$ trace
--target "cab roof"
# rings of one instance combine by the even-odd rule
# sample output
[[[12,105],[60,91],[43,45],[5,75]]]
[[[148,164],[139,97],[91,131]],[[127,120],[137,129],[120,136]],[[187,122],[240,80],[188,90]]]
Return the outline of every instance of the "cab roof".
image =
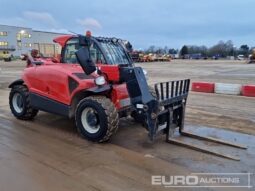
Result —
[[[53,39],[53,42],[58,43],[61,47],[65,46],[66,42],[71,38],[76,36],[74,35],[63,35],[58,37],[57,37]]]
[[[70,39],[74,37],[77,37],[77,35],[64,35],[57,37],[53,39],[53,42],[58,43],[61,47],[65,46],[66,42]],[[112,37],[114,38],[99,37],[94,37],[96,40],[101,41],[121,41],[123,42],[124,40],[116,38]]]

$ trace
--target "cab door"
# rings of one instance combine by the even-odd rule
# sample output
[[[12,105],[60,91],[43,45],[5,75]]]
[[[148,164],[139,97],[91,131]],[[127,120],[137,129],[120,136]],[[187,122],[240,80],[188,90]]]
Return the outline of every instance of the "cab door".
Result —
[[[79,42],[77,37],[73,37],[75,38],[72,38],[67,41],[65,46],[63,47],[61,55],[61,61],[62,63],[71,64],[77,64],[77,59],[75,53],[75,52],[79,50],[80,48]]]
[[[82,47],[79,45],[79,41],[77,37],[73,37],[66,42],[66,44],[62,50],[61,57],[62,58],[61,61],[62,63],[71,64],[78,64],[77,59],[75,53],[77,51]],[[92,43],[90,47],[89,48],[92,61],[96,64],[107,64],[103,54],[102,53],[98,46],[92,41]]]
[[[61,64],[57,63],[54,63],[50,64],[45,64],[40,66],[30,67],[35,69],[34,70],[33,76],[36,76],[32,83],[31,84],[31,91],[35,93],[46,98],[48,98],[57,101],[61,103],[68,104],[69,102],[70,96],[68,90],[68,74],[62,69]]]

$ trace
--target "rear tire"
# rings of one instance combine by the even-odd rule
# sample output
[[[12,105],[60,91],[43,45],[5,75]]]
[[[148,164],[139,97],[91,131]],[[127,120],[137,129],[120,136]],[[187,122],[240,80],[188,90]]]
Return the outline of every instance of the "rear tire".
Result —
[[[112,134],[116,132],[118,128],[119,120],[118,112],[111,100],[105,97],[101,96],[93,96],[82,99],[81,101],[80,101],[77,107],[75,115],[75,120],[77,128],[81,135],[85,138],[91,141],[98,142],[104,142],[109,140]]]
[[[19,119],[24,120],[31,120],[37,115],[38,111],[38,110],[31,107],[30,102],[29,92],[26,86],[22,85],[17,85],[12,88],[10,93],[9,96],[9,102],[10,108],[14,116]]]

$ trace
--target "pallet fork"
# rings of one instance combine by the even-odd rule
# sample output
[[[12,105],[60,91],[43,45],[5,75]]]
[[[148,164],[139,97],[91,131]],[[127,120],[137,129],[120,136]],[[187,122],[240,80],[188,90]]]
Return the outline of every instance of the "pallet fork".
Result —
[[[166,136],[166,142],[169,143],[185,147],[190,149],[217,156],[233,160],[239,161],[240,159],[234,156],[216,151],[208,147],[204,147],[184,142],[175,138],[174,137],[174,132],[178,129],[181,136],[189,137],[195,139],[212,142],[242,149],[247,149],[247,147],[243,145],[230,142],[215,138],[204,136],[198,135],[184,130],[184,125],[185,111],[187,99],[189,91],[190,81],[189,79],[175,81],[163,82],[155,84],[154,86],[156,94],[156,98],[151,95],[147,82],[142,69],[138,67],[123,69],[122,77],[124,75],[124,80],[127,84],[127,88],[131,99],[131,104],[135,107],[135,112],[139,113],[145,124],[149,132],[149,136],[152,141],[155,139],[156,135],[163,131]]]
[[[156,84],[155,87],[157,97],[160,103],[167,108],[167,114],[169,115],[167,123],[165,130],[166,138],[166,142],[177,145],[182,146],[194,150],[209,154],[233,160],[239,161],[240,159],[236,157],[229,155],[230,154],[221,153],[210,148],[196,145],[190,143],[186,143],[175,138],[174,139],[174,134],[175,130],[179,128],[179,135],[192,138],[216,143],[233,147],[243,149],[248,149],[245,145],[238,144],[216,138],[199,135],[184,130],[185,109],[188,95],[190,81],[188,78],[187,80],[175,81],[163,83]],[[166,104],[168,100],[175,99],[175,102],[171,104]],[[171,88],[169,88],[169,84],[171,84]],[[170,93],[170,97],[169,95],[168,91]]]

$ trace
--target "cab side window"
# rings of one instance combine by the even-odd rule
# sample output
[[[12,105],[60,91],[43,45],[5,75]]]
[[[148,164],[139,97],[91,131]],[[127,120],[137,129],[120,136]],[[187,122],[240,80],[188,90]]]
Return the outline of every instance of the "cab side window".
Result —
[[[77,60],[75,53],[77,51],[81,48],[79,44],[78,38],[71,38],[66,44],[64,51],[63,59],[63,63],[78,63]],[[98,47],[95,43],[92,43],[90,47],[90,52],[92,61],[96,64],[104,64],[106,63],[103,55]]]
[[[77,38],[73,38],[69,40],[66,44],[64,51],[63,62],[66,63],[77,63],[77,59],[75,53],[80,48],[79,43]]]

